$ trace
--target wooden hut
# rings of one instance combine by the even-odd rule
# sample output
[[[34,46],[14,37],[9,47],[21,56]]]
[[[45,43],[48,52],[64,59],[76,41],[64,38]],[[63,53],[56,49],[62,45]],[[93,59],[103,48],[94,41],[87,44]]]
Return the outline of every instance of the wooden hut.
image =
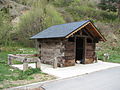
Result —
[[[71,66],[75,65],[76,61],[80,61],[80,63],[84,64],[93,63],[93,62],[95,59],[95,51],[96,43],[98,43],[100,41],[106,41],[106,40],[103,36],[97,29],[92,22],[93,21],[88,20],[84,20],[86,21],[75,22],[63,24],[57,25],[52,26],[35,35],[36,36],[31,37],[31,39],[36,39],[38,43],[38,46],[41,58],[40,58],[42,63],[49,64],[53,64],[56,57],[57,61],[57,65],[60,66]]]

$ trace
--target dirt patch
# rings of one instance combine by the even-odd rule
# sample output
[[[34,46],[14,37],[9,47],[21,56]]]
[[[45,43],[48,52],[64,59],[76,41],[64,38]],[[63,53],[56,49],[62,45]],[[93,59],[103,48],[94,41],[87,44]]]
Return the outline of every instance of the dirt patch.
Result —
[[[2,84],[0,84],[0,88],[2,89],[3,88],[9,88],[13,87],[18,86],[29,84],[37,82],[40,82],[50,80],[55,79],[55,77],[47,74],[34,74],[30,76],[35,78],[34,79],[28,80],[18,80],[14,81],[10,80],[12,81],[8,80],[4,80]],[[37,89],[31,89],[34,90],[44,90],[39,88]]]

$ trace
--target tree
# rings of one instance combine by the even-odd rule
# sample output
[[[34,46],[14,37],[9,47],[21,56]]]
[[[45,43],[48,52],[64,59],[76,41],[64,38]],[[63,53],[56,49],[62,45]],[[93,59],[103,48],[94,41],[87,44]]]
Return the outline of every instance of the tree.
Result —
[[[103,10],[111,11],[116,12],[118,12],[118,16],[120,19],[120,0],[101,0],[101,1],[98,5],[98,7],[102,9]]]
[[[7,45],[11,43],[10,40],[11,42],[10,35],[12,29],[12,25],[10,23],[10,19],[9,15],[8,15],[5,13],[1,11],[0,12],[0,44],[3,45]]]
[[[31,36],[32,36],[45,29],[50,26],[57,24],[61,24],[66,22],[64,20],[62,16],[61,18],[61,14],[58,12],[57,11],[53,6],[48,4],[44,5],[39,5],[44,3],[40,3],[41,1],[39,3],[35,3],[31,10],[27,12],[23,15],[21,16],[19,25],[18,29],[19,31],[18,33],[19,37],[19,41],[25,45],[28,46],[32,46],[34,45],[33,40],[29,40]]]

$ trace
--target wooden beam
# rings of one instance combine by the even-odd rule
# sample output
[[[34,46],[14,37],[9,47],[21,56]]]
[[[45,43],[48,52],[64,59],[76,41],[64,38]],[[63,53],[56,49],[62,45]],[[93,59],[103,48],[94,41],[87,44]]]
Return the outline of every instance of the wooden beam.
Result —
[[[93,30],[88,30],[90,29],[86,26],[87,31],[95,38],[95,36],[91,31]]]
[[[68,38],[72,35],[80,30],[87,25],[91,23],[89,22],[88,22],[82,26],[71,33],[66,36],[65,38]]]
[[[84,29],[83,30],[92,40],[94,37]]]
[[[82,35],[82,29],[80,32],[80,35]]]
[[[96,28],[90,21],[90,24],[95,30],[99,35],[100,37],[101,35],[102,40],[105,41],[107,40],[102,36],[102,35]]]
[[[90,36],[81,35],[83,36],[79,35],[74,35],[77,37],[87,37],[88,38]]]
[[[75,57],[74,55],[75,58],[75,62],[76,60],[76,36],[75,34],[74,41],[74,49]]]
[[[87,38],[84,38],[84,43],[83,44],[84,48],[83,53],[83,64],[85,64],[86,54],[86,48],[87,42]]]

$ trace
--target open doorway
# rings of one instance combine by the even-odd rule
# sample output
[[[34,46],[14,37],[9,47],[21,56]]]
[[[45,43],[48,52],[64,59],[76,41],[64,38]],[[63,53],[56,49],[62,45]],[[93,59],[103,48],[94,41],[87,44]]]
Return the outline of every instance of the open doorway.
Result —
[[[76,37],[76,61],[80,61],[80,63],[84,63],[84,39],[79,37]]]

